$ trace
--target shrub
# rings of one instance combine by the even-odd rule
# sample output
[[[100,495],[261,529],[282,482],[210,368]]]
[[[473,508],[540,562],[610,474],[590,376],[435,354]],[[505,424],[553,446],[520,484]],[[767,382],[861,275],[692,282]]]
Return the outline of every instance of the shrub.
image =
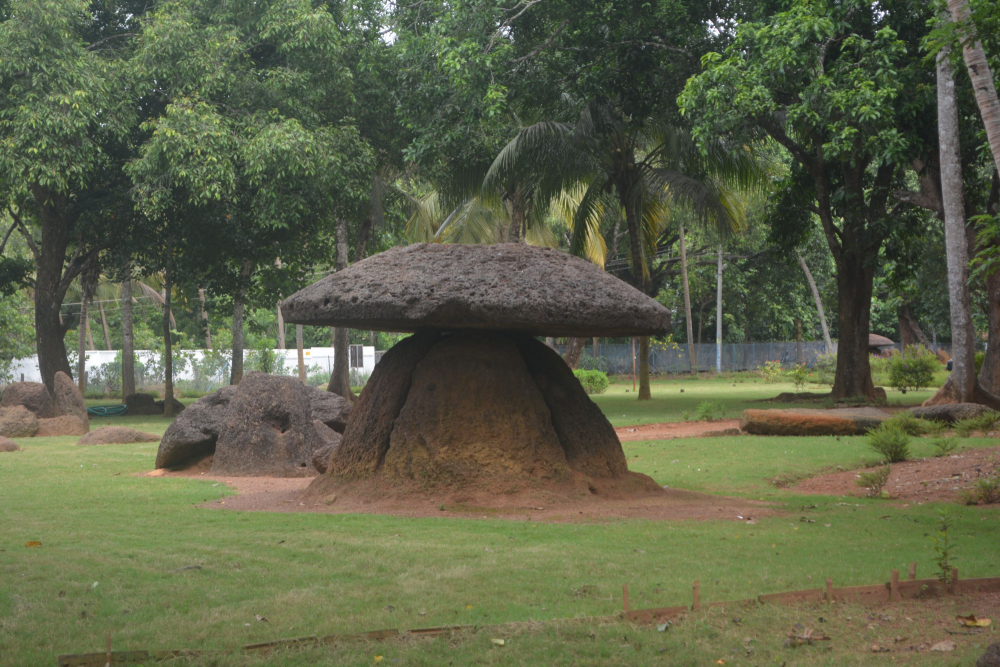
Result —
[[[972,489],[964,491],[961,495],[963,502],[968,505],[989,504],[1000,503],[1000,475],[978,479]]]
[[[931,351],[919,346],[907,346],[902,353],[893,354],[888,361],[890,386],[901,390],[912,389],[917,390],[930,385],[934,378],[934,373],[940,366],[940,362],[937,356]]]
[[[941,435],[944,431],[948,429],[949,423],[940,420],[922,419],[924,434],[935,436]]]
[[[857,485],[868,490],[870,497],[877,497],[881,496],[883,488],[889,479],[891,469],[890,465],[886,464],[875,469],[869,472],[861,472],[856,482]]]
[[[580,382],[587,394],[601,394],[605,392],[609,385],[609,381],[606,373],[598,370],[591,370],[575,369],[574,374]]]
[[[977,430],[984,434],[992,430],[1000,419],[1000,413],[991,410],[983,413],[971,419],[976,425],[976,430]]]
[[[809,373],[804,363],[793,366],[792,370],[787,374],[792,380],[797,390],[803,389],[807,381]]]
[[[905,462],[909,457],[909,441],[910,437],[906,432],[891,424],[883,423],[868,433],[867,438],[868,445],[877,452],[889,463]]]
[[[911,436],[920,436],[926,432],[926,422],[915,417],[912,413],[906,412],[900,412],[884,422],[883,423],[899,429]]]
[[[766,383],[776,383],[781,381],[783,373],[781,362],[777,360],[767,361],[760,368],[759,373]]]
[[[821,354],[817,356],[813,369],[816,376],[816,381],[821,384],[827,384],[831,385],[834,383],[836,367],[837,357],[836,353],[829,353],[827,354]]]
[[[717,402],[706,401],[699,404],[697,408],[697,420],[704,421],[714,421],[714,420],[725,416],[724,408]]]
[[[976,417],[970,417],[970,418],[959,420],[954,423],[953,428],[956,434],[963,438],[969,437],[974,431],[978,430],[980,423],[979,419]]]
[[[955,450],[958,446],[958,440],[954,436],[950,437],[935,438],[930,444],[936,449],[935,457],[940,457],[944,456]]]

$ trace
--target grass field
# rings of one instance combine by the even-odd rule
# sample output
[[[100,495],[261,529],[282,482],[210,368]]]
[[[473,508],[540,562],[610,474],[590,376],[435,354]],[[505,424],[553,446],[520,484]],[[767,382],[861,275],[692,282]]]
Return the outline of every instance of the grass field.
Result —
[[[673,487],[769,500],[784,512],[756,523],[623,521],[575,525],[468,518],[405,519],[386,516],[246,513],[201,509],[200,503],[228,495],[227,487],[208,480],[139,477],[152,468],[156,444],[76,447],[74,438],[20,439],[24,452],[0,455],[0,665],[54,665],[56,654],[102,650],[105,633],[111,631],[116,649],[224,648],[282,637],[456,624],[488,625],[614,614],[621,606],[621,585],[628,582],[633,609],[686,603],[693,579],[702,581],[702,600],[723,600],[819,585],[829,575],[840,585],[876,583],[915,560],[922,575],[931,575],[937,506],[798,495],[771,483],[777,477],[796,478],[837,466],[856,467],[873,458],[860,439],[743,437],[625,443],[630,467]],[[371,665],[379,655],[386,665],[709,665],[720,659],[735,665],[889,665],[897,660],[916,665],[972,665],[985,637],[963,638],[953,654],[869,654],[857,644],[889,629],[870,631],[862,609],[760,608],[740,613],[741,626],[718,612],[690,617],[663,634],[649,627],[597,622],[512,625],[448,639],[354,644],[261,656],[235,655],[168,664],[221,665]],[[791,386],[690,379],[656,383],[653,401],[640,404],[618,383],[597,401],[616,425],[676,420],[705,400],[720,402],[730,416]],[[958,562],[963,577],[1000,575],[1000,510],[953,505]],[[821,646],[783,649],[784,632],[795,622],[816,624],[816,615],[826,615],[833,640]],[[168,424],[163,418],[123,417],[110,422],[161,434]],[[890,395],[890,400],[921,401],[923,394]],[[968,439],[966,446],[995,445],[991,439]],[[916,455],[930,453],[927,444],[916,443]],[[498,634],[508,642],[501,648],[491,642]],[[30,539],[42,542],[41,548],[25,548]]]

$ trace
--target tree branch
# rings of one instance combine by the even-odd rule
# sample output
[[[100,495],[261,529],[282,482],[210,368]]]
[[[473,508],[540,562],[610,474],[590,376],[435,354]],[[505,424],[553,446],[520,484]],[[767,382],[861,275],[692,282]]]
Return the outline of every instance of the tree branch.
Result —
[[[0,242],[0,256],[2,256],[4,250],[8,240],[14,230],[17,226],[17,222],[14,222],[5,234],[2,242]]]
[[[528,54],[522,57],[513,60],[514,63],[518,63],[527,60],[536,56],[549,47],[559,34],[565,29],[569,22],[569,19],[564,19],[550,36],[539,46]]]
[[[20,232],[25,239],[27,244],[32,252],[35,260],[37,262],[39,258],[39,250],[29,232],[18,214],[9,206],[6,208],[14,220]]]

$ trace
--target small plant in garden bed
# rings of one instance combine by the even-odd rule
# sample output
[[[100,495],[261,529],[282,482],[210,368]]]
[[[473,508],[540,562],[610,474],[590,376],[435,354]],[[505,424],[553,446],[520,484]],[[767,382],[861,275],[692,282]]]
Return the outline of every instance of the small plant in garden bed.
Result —
[[[882,423],[899,429],[911,436],[919,436],[925,433],[927,429],[926,422],[916,417],[911,412],[901,412]]]
[[[948,509],[944,508],[938,511],[939,523],[938,533],[930,537],[936,556],[934,560],[938,567],[938,579],[943,583],[949,579],[955,558],[953,554],[956,548],[956,544],[951,538],[949,532],[953,524],[953,519]]]
[[[789,371],[788,375],[792,380],[797,390],[802,390],[805,386],[810,375],[806,366],[804,363],[793,366],[792,371]]]
[[[725,417],[725,410],[718,402],[706,401],[699,404],[697,408],[697,420],[702,421],[713,421],[717,419]]]
[[[891,465],[887,464],[866,472],[860,473],[856,483],[859,487],[867,489],[870,497],[881,497],[884,487],[888,481],[891,471]]]
[[[959,420],[954,423],[953,429],[957,435],[963,438],[968,438],[975,431],[979,429],[980,422],[979,422],[978,418],[973,417],[965,419]]]
[[[921,420],[925,435],[939,436],[949,427],[948,423],[940,420],[923,419]]]
[[[961,493],[961,499],[967,505],[989,504],[1000,503],[1000,474],[996,474],[992,476],[984,477],[977,480],[972,489],[966,490]]]
[[[941,437],[933,439],[930,444],[936,449],[935,457],[942,457],[956,450],[958,446],[958,439],[953,436],[949,437]]]
[[[912,389],[917,390],[930,385],[933,381],[935,371],[940,368],[941,364],[936,354],[920,346],[907,346],[903,352],[894,354],[889,359],[888,368],[889,382],[890,386],[903,390]]]
[[[775,383],[780,382],[783,374],[781,363],[779,360],[773,360],[771,361],[766,361],[761,367],[759,371],[760,375],[766,383]]]
[[[906,461],[909,457],[909,444],[910,436],[898,427],[891,424],[883,423],[868,433],[867,438],[868,445],[882,456],[887,463],[894,463]]]
[[[597,370],[589,370],[575,369],[574,374],[580,382],[587,394],[601,394],[605,392],[610,384],[607,376],[604,372]]]

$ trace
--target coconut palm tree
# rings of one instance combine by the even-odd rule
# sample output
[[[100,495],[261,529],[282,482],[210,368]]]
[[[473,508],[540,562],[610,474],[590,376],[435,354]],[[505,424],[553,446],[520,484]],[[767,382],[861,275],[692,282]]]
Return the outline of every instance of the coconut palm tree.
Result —
[[[650,288],[650,266],[669,203],[692,206],[702,220],[715,222],[721,231],[741,226],[742,205],[737,191],[763,188],[769,172],[749,147],[726,145],[719,141],[700,148],[684,130],[658,120],[628,117],[607,100],[588,102],[575,123],[544,121],[525,128],[499,152],[484,181],[483,191],[495,190],[509,182],[530,182],[536,201],[549,201],[565,190],[578,185],[585,187],[574,217],[571,251],[578,254],[599,235],[608,211],[619,211],[625,220],[634,285],[648,295]],[[649,337],[640,338],[640,400],[651,398],[649,383]]]

